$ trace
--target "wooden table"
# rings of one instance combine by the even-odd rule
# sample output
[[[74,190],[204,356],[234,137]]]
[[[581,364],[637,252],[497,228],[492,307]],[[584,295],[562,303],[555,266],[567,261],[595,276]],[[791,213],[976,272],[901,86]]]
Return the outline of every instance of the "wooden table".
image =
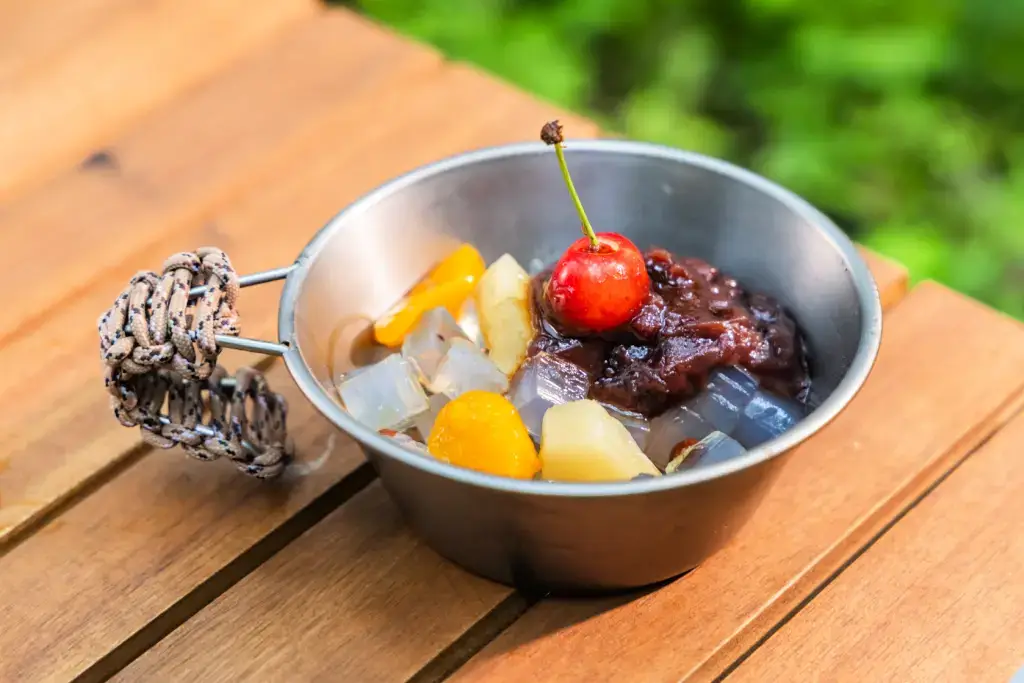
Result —
[[[137,269],[158,267],[164,255],[210,243],[225,248],[242,273],[280,266],[336,211],[362,193],[409,168],[467,149],[535,137],[538,122],[560,115],[576,136],[597,135],[596,127],[349,13],[303,0],[0,0],[0,284],[7,295],[0,323],[0,445],[0,681],[403,681],[703,681],[723,678],[757,681],[1006,681],[1024,662],[1023,418],[1017,417],[1024,385],[1024,329],[1016,322],[931,282],[909,289],[903,268],[867,253],[888,312],[878,365],[860,395],[836,421],[795,453],[755,516],[731,544],[689,575],[655,591],[599,600],[538,600],[472,576],[443,561],[408,532],[356,445],[329,426],[297,392],[280,363],[259,363],[293,406],[290,422],[301,461],[324,463],[309,474],[268,483],[248,479],[223,462],[205,463],[141,446],[138,434],[115,423],[101,385],[94,320]],[[247,336],[274,334],[278,286],[246,290],[241,309]],[[233,368],[252,358],[226,351],[220,362]]]

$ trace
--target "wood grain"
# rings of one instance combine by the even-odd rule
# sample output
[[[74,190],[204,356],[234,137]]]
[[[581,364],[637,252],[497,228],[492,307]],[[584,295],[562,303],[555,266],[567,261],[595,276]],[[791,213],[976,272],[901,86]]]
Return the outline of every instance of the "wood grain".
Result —
[[[289,174],[301,155],[310,155],[311,135],[340,112],[360,112],[349,120],[357,126],[372,117],[365,104],[418,78],[439,73],[440,61],[434,53],[400,42],[347,13],[329,12],[295,28],[273,45],[205,87],[153,116],[109,148],[118,168],[72,171],[0,212],[0,257],[9,267],[3,284],[20,293],[10,301],[0,328],[11,332],[0,345],[0,404],[2,408],[0,466],[0,536],[14,529],[124,451],[132,441],[114,429],[108,449],[88,451],[100,460],[84,462],[67,450],[81,434],[67,435],[60,450],[36,450],[41,436],[46,443],[88,405],[98,406],[103,400],[92,391],[99,375],[94,322],[136,270],[159,267],[164,256],[212,241],[231,251],[231,245],[209,220],[211,212],[276,171]],[[58,309],[32,317],[33,306],[46,311],[46,302],[77,290],[77,294]],[[267,216],[263,224],[269,233],[288,221],[287,212]],[[233,239],[252,238],[252,250],[264,249],[257,230],[237,233]],[[48,260],[33,257],[42,235],[51,246]],[[291,232],[298,250],[303,232]],[[55,369],[60,368],[60,381],[53,381]]]
[[[60,680],[83,672],[95,678],[117,669],[229,585],[223,576],[239,576],[270,554],[259,549],[264,538],[288,539],[316,521],[309,508],[337,506],[344,498],[332,488],[363,461],[341,436],[327,465],[294,486],[259,486],[220,463],[193,463],[177,452],[132,454],[138,433],[119,427],[110,415],[96,374],[62,390],[67,403],[25,423],[23,444],[0,475],[0,505],[18,510],[21,526],[122,460],[129,462],[100,487],[14,545],[0,561],[0,622],[14,626],[0,631],[0,680]],[[346,202],[412,166],[469,148],[534,137],[536,123],[559,113],[465,67],[450,68],[333,116],[280,166],[279,182],[252,192],[212,215],[217,237],[244,270],[277,265],[294,257],[311,234]],[[295,402],[289,428],[306,442],[300,449],[308,459],[320,453],[330,430],[295,393],[286,376],[279,368],[270,377],[274,387],[289,392]],[[243,324],[248,334],[267,337],[275,326],[277,291],[273,285],[247,290],[243,297]],[[447,629],[422,643],[423,655],[444,647],[450,634],[473,623],[456,609]],[[89,356],[77,355],[77,342],[61,341],[68,367],[76,370],[95,356],[91,329],[80,338],[87,342]],[[207,228],[198,223],[174,238],[193,247]],[[471,114],[463,126],[445,126],[454,107]],[[469,601],[473,607],[486,603],[486,596]],[[574,127],[594,131],[580,120]],[[224,359],[229,367],[239,359]]]
[[[172,613],[178,601],[199,589],[216,572],[244,554],[319,497],[362,462],[362,455],[354,443],[334,431],[294,388],[281,362],[267,374],[272,386],[286,394],[293,409],[289,417],[300,457],[307,462],[322,462],[320,468],[306,476],[278,482],[260,482],[241,475],[227,462],[207,463],[189,459],[180,451],[152,452],[0,558],[0,622],[7,626],[0,631],[0,681],[63,681],[88,672],[87,678],[98,678],[97,663],[161,615]],[[89,447],[103,449],[102,439]],[[77,424],[90,425],[87,415]]]
[[[1024,416],[1017,417],[943,482],[731,675],[728,681],[865,681],[1006,683],[1024,664],[1024,583],[1019,576],[1024,563],[1024,545],[1020,533],[1024,512],[1024,460],[1020,446],[1024,438]]]
[[[6,434],[0,445],[0,527],[0,537],[16,532],[121,457],[136,441],[138,436],[114,423],[101,388],[93,322],[136,269],[157,266],[163,255],[211,242],[227,250],[242,273],[281,265],[293,259],[312,234],[342,206],[383,181],[420,164],[473,147],[525,139],[535,134],[533,123],[557,112],[466,67],[450,67],[416,83],[365,98],[325,119],[278,162],[278,181],[236,199],[229,207],[168,236],[148,260],[114,267],[72,306],[65,307],[23,341],[6,346],[0,356],[0,434]],[[268,338],[276,332],[277,288],[267,286],[245,290],[240,307],[245,335]],[[463,126],[445,126],[453,105],[475,114]],[[573,128],[594,133],[593,125],[579,120]],[[54,367],[62,368],[61,383],[51,381]],[[68,430],[67,425],[84,422],[89,428]],[[26,365],[22,359],[31,356],[34,362]]]
[[[459,570],[422,545],[406,527],[379,483],[374,484],[313,528],[135,661],[115,681],[200,680],[211,682],[349,680],[364,683],[407,680],[479,618],[497,606],[510,590]]]
[[[346,11],[328,11],[300,23],[208,83],[149,116],[106,146],[94,162],[68,171],[27,196],[0,209],[0,288],[13,290],[26,281],[33,283],[9,301],[0,323],[0,342],[28,333],[50,319],[56,305],[80,295],[93,281],[109,279],[108,268],[119,267],[119,273],[130,273],[185,226],[205,219],[214,209],[254,185],[273,183],[282,157],[308,141],[308,130],[317,129],[324,119],[364,99],[369,100],[440,68],[440,57],[432,51],[399,40]],[[40,236],[48,240],[45,258],[39,258]]]
[[[11,71],[0,85],[0,149],[5,150],[0,162],[0,202],[85,157],[92,147],[115,135],[124,125],[237,60],[283,28],[317,10],[315,0],[266,0],[256,3],[245,0],[148,0],[108,6],[90,31],[79,31],[57,46],[54,38],[35,41],[29,51],[42,50],[38,59],[25,55],[19,60],[30,67]]]
[[[331,452],[321,467],[305,477],[266,486],[241,477],[225,463],[193,463],[176,451],[158,454],[136,447],[138,435],[113,423],[98,384],[92,323],[134,269],[156,266],[165,253],[211,241],[227,248],[242,271],[275,266],[294,255],[312,232],[348,200],[406,169],[467,148],[535,137],[536,124],[556,112],[464,67],[433,73],[434,64],[389,39],[375,56],[349,34],[318,33],[320,21],[298,27],[300,11],[276,44],[138,123],[91,162],[12,204],[15,221],[0,212],[0,242],[18,228],[19,241],[0,244],[0,255],[28,246],[32,257],[42,234],[59,257],[31,291],[37,304],[5,312],[0,366],[4,445],[0,451],[0,534],[38,525],[0,558],[0,621],[11,626],[0,632],[0,680],[100,679],[125,664],[365,484],[367,470],[352,443],[332,432],[297,395],[279,366],[270,379],[297,404],[290,421],[306,460]],[[414,672],[509,595],[506,590],[467,576],[438,560],[397,525],[393,510],[374,487],[316,526],[309,535],[328,533],[340,557],[374,551],[373,563],[351,563],[344,587],[323,583],[313,597],[365,618],[344,629],[327,619],[310,632],[337,646],[323,659],[325,676],[354,670],[368,679],[402,677]],[[83,147],[72,156],[54,143],[52,165],[17,180],[23,191],[161,102],[146,82],[127,95],[131,116],[96,106],[101,125],[77,128],[63,140]],[[218,601],[210,614],[255,591],[278,596],[274,584],[303,569],[324,541],[303,539],[294,545],[304,553],[284,554]],[[271,336],[275,324],[277,288],[248,290],[242,303],[247,335]],[[252,636],[279,648],[265,652],[258,676],[292,674],[294,633],[264,638],[258,624]],[[99,26],[113,51],[138,14]],[[69,73],[62,54],[40,62],[45,78],[63,78]],[[176,8],[153,0],[144,21],[158,17],[175,27]],[[252,674],[235,650],[216,676]],[[163,671],[169,661],[155,654],[124,673]],[[192,28],[175,28],[177,39],[200,38],[208,28],[199,18]],[[281,47],[301,35],[311,46],[282,59]],[[395,629],[407,613],[430,628]],[[158,43],[141,61],[163,69]],[[127,67],[110,77],[124,86],[138,75]],[[86,64],[107,54],[88,41]],[[890,270],[884,290],[900,286],[900,275]],[[571,122],[581,137],[593,133],[592,125]],[[60,504],[59,515],[40,526],[42,515]],[[387,82],[398,61],[409,73]],[[322,58],[317,70],[304,61],[314,51]],[[337,83],[369,85],[338,94]],[[321,556],[318,575],[337,568]],[[225,365],[240,363],[240,354],[225,354]],[[470,115],[451,126],[452,111]],[[344,55],[356,55],[346,76]],[[374,642],[392,657],[374,656]],[[45,318],[31,315],[56,303]],[[4,171],[0,166],[0,199],[4,196]]]
[[[600,601],[545,601],[536,606],[461,670],[454,680],[533,680],[555,670],[561,680],[628,680],[651,681],[712,680],[753,645],[905,506],[1004,421],[1009,410],[1019,407],[1024,376],[1024,330],[1018,323],[930,282],[914,288],[887,318],[880,357],[864,388],[837,419],[792,455],[754,517],[725,548],[688,575],[652,593]]]
[[[419,545],[407,530],[396,527],[394,507],[382,501],[364,512],[351,512],[352,501],[260,568],[149,651],[123,672],[119,680],[182,680],[197,676],[213,681],[259,680],[270,681],[330,679],[332,672],[344,672],[355,681],[404,680],[426,665],[443,647],[497,608],[512,592],[495,584],[481,583],[451,565],[441,564],[431,550]],[[380,491],[361,494],[376,501]],[[373,538],[371,557],[365,554]],[[395,613],[409,616],[395,619]]]
[[[18,0],[0,0],[0,90],[16,74],[52,59],[54,55],[67,45],[74,44],[77,39],[94,31],[133,0],[35,0],[29,3]]]

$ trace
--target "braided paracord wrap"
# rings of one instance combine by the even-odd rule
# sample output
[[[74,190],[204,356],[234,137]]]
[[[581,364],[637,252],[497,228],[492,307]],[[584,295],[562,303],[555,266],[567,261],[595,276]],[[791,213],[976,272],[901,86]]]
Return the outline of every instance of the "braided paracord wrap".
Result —
[[[125,426],[140,426],[144,442],[162,449],[180,445],[189,455],[207,461],[227,456],[244,472],[259,478],[273,478],[281,473],[292,457],[292,447],[286,433],[286,400],[271,391],[261,373],[243,367],[230,382],[224,369],[216,365],[219,350],[214,335],[239,335],[236,305],[239,290],[238,277],[225,253],[215,248],[203,248],[194,253],[179,253],[166,260],[162,275],[140,271],[99,321],[101,355],[105,365],[105,382],[116,418]],[[207,290],[196,300],[190,300],[189,289],[206,284]]]

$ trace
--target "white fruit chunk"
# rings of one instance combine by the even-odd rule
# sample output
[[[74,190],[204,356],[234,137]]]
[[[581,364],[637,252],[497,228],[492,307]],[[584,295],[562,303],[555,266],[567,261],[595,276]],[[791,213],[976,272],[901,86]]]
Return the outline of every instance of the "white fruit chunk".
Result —
[[[541,452],[543,479],[558,481],[606,481],[629,480],[641,474],[660,476],[660,472],[640,449],[624,425],[612,416],[596,401],[586,399],[553,406],[547,410],[543,419]]]
[[[510,254],[505,254],[489,266],[478,282],[476,293],[478,315],[482,333],[492,361],[507,375],[511,376],[526,357],[528,346],[535,334],[532,323],[529,302],[529,275]]]

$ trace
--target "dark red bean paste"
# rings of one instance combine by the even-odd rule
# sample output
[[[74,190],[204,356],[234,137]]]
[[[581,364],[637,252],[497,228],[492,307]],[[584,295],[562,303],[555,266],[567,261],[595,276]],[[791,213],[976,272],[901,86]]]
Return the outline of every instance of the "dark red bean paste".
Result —
[[[806,345],[794,320],[773,297],[745,290],[736,280],[699,258],[687,257],[676,258],[669,251],[655,247],[644,254],[651,285],[648,299],[631,321],[617,329],[597,335],[570,330],[561,325],[552,314],[542,293],[551,271],[539,273],[531,282],[534,321],[540,331],[530,345],[529,356],[546,351],[570,361],[587,371],[592,381],[590,398],[651,417],[697,393],[705,386],[709,372],[719,366],[736,365],[747,369],[757,377],[765,389],[806,403],[810,389]]]

